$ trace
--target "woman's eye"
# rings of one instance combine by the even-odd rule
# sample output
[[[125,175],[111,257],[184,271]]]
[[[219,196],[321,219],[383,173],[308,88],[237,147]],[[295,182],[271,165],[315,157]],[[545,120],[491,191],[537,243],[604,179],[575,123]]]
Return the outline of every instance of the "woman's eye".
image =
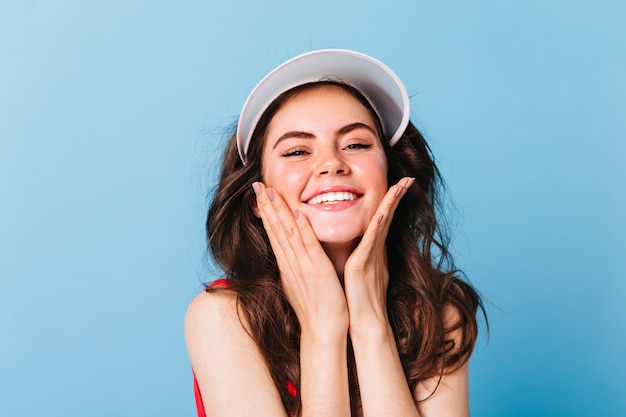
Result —
[[[308,153],[304,150],[293,150],[285,152],[282,155],[283,157],[300,156],[306,155]]]
[[[367,149],[371,148],[372,145],[371,144],[361,143],[354,143],[347,146],[346,149],[352,150],[361,149]]]

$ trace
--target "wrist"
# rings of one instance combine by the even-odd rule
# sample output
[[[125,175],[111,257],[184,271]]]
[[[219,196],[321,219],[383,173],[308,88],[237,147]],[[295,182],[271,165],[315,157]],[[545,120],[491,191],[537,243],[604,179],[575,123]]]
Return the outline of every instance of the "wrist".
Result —
[[[369,341],[387,339],[390,335],[393,339],[393,332],[390,323],[386,314],[382,315],[378,314],[379,315],[362,316],[353,320],[351,316],[349,331],[350,336],[353,341],[358,341],[361,339]]]
[[[300,323],[301,327],[300,335],[301,343],[312,343],[318,345],[336,345],[347,340],[348,330],[349,332],[348,320],[345,320],[345,324],[340,320],[335,320],[335,322],[321,323]]]

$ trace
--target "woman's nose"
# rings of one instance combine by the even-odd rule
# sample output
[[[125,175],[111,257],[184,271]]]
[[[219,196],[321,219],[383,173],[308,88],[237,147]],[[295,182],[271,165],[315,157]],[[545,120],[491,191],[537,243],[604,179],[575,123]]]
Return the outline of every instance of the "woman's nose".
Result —
[[[348,166],[342,157],[338,154],[336,150],[328,151],[325,152],[320,155],[320,159],[318,167],[318,175],[337,174],[345,174],[349,172]]]

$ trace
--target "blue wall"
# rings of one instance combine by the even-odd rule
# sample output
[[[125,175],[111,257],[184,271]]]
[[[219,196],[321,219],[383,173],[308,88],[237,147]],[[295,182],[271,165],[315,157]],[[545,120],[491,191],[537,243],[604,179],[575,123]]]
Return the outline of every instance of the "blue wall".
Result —
[[[221,148],[223,129],[233,122],[247,93],[264,73],[287,58],[316,47],[354,48],[376,56],[396,70],[412,94],[413,116],[430,140],[453,199],[457,261],[488,300],[491,332],[488,342],[484,332],[472,360],[471,389],[472,413],[477,416],[626,416],[626,313],[625,300],[626,206],[626,6],[621,1],[395,1],[225,2],[205,1],[153,2],[1,1],[0,8],[0,415],[13,416],[181,416],[194,414],[190,371],[181,327],[187,303],[213,272],[204,260],[203,223],[207,192],[215,177],[216,148]]]

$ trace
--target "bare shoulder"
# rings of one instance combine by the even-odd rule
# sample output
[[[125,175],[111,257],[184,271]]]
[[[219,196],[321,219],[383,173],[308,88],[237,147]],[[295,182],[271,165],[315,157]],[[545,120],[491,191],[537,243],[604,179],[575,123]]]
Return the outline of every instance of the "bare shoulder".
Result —
[[[192,336],[192,334],[187,334],[188,331],[195,332],[195,331],[208,332],[217,330],[224,327],[228,328],[237,323],[241,326],[237,304],[237,297],[235,293],[231,291],[223,291],[211,292],[201,291],[189,304],[185,318],[185,324],[186,336]]]
[[[465,417],[469,416],[468,372],[469,374],[468,361],[451,370],[447,370],[442,374],[420,382],[415,388],[414,397],[419,403],[420,414],[426,417],[430,416]],[[443,323],[445,328],[449,330],[447,338],[453,340],[455,348],[460,346],[463,332],[459,326],[462,321],[461,314],[453,304],[447,304],[443,311]]]
[[[207,362],[213,362],[214,354],[222,350],[227,350],[229,345],[242,338],[246,333],[240,321],[237,309],[237,295],[229,291],[210,292],[202,291],[189,304],[185,318],[185,339],[192,366],[197,373],[204,367]]]
[[[256,345],[246,329],[247,325],[245,318],[240,309],[236,294],[230,290],[210,292],[202,291],[189,304],[185,318],[185,338],[192,365],[197,370],[202,367],[204,363],[196,363],[203,359],[213,359],[217,355],[226,355],[234,349],[256,351]]]
[[[285,414],[280,397],[272,379],[264,359],[257,345],[246,328],[248,326],[235,293],[227,289],[213,292],[202,291],[189,304],[185,319],[185,338],[190,361],[198,383],[207,415],[219,416],[232,415],[280,416]]]

